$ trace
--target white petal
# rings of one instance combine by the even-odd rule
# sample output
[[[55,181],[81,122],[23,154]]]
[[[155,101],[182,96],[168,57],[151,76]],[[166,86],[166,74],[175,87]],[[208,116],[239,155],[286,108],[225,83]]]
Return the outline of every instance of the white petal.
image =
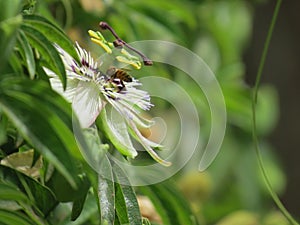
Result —
[[[65,91],[64,92],[63,87],[60,79],[56,76],[56,77],[49,78],[51,86],[53,90],[54,90],[64,97],[67,101],[72,102],[74,96],[76,92],[76,89],[78,85],[79,81],[74,79],[75,80],[69,79],[67,81],[67,86]]]
[[[79,81],[74,98],[72,103],[73,109],[75,112],[80,122],[82,128],[86,128],[92,125],[96,119],[104,105],[104,104],[101,100],[99,94],[99,90],[96,84],[92,82],[89,82]]]
[[[70,53],[68,53],[58,45],[56,44],[54,44],[54,45],[59,53],[60,53],[62,59],[65,66],[65,69],[68,71],[73,71],[73,70],[72,66],[78,68],[79,65],[77,63],[75,59],[73,59],[73,57],[68,54]]]

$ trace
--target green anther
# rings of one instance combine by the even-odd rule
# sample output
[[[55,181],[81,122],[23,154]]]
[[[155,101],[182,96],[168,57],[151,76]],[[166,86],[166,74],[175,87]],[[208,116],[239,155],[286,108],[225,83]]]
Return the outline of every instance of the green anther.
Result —
[[[108,45],[102,41],[94,38],[91,38],[92,41],[100,46],[109,54],[113,53],[112,52],[111,48],[108,46],[110,45]]]
[[[88,32],[91,37],[91,40],[95,43],[102,47],[106,52],[110,54],[112,53],[113,43],[107,42],[105,38],[103,36],[99,31],[95,32],[96,31],[89,30]]]
[[[139,58],[133,55],[132,55],[127,51],[123,48],[121,49],[121,53],[127,57],[128,58],[135,61],[139,61]]]
[[[95,32],[96,31],[89,30],[88,32],[90,36],[96,39],[100,40],[104,42],[107,42],[103,36],[99,31]]]
[[[132,66],[136,69],[140,69],[142,64],[141,63],[140,61],[134,61],[127,58],[123,56],[116,56],[116,59],[120,62],[128,64]]]

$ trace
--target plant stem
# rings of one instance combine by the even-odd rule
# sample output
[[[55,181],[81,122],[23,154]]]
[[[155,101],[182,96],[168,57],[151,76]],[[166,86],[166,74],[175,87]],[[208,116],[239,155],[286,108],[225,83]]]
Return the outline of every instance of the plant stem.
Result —
[[[278,196],[273,189],[264,167],[259,145],[258,137],[257,137],[256,114],[256,106],[259,86],[261,79],[264,66],[271,39],[277,18],[278,14],[282,1],[283,0],[277,0],[271,23],[265,43],[258,70],[255,85],[253,91],[252,107],[253,123],[253,128],[252,130],[254,146],[259,166],[269,192],[272,198],[279,209],[289,222],[290,224],[295,225],[299,225],[299,224],[290,214],[284,206]]]
[[[123,45],[137,54],[142,58],[144,65],[151,66],[153,63],[150,59],[141,52],[131,46],[124,41],[120,38],[112,27],[107,23],[102,21],[102,22],[99,23],[100,28],[104,30],[108,29],[116,39],[117,40],[113,43],[117,46],[123,46]]]

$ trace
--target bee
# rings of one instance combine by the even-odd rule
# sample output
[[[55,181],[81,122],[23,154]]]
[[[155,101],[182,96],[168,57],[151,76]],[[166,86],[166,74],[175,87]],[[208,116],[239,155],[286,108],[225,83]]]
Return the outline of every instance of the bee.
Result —
[[[117,67],[111,67],[106,71],[106,75],[108,76],[109,81],[114,83],[119,87],[119,91],[123,90],[125,87],[124,81],[125,82],[132,82],[133,80],[133,79],[125,70],[116,68]]]
[[[106,74],[110,77],[111,80],[118,79],[121,81],[126,82],[132,82],[132,78],[126,71],[122,69],[118,69],[115,67],[111,67],[107,70]]]

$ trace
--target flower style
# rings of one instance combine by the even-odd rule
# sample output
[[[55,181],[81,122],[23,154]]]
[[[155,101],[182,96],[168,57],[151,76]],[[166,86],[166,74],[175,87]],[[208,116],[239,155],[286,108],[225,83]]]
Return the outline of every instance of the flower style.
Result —
[[[135,88],[141,85],[137,80],[131,77],[127,79],[122,79],[122,77],[108,75],[100,71],[97,63],[87,51],[83,49],[76,43],[76,50],[80,60],[80,63],[74,59],[58,45],[55,45],[64,63],[67,76],[67,86],[65,90],[58,76],[52,71],[46,68],[45,71],[50,78],[50,82],[53,89],[59,93],[68,101],[72,103],[72,107],[74,111],[79,119],[82,128],[88,128],[94,123],[99,114],[102,122],[103,130],[116,148],[123,154],[129,157],[133,158],[138,154],[131,141],[130,135],[137,140],[156,161],[169,167],[170,163],[161,159],[153,149],[161,147],[160,145],[149,140],[142,135],[138,128],[149,128],[152,124],[152,122],[140,116],[140,111],[148,110],[153,106],[150,102],[150,97],[148,93],[142,90]],[[105,108],[110,108],[115,112],[112,119],[107,116]],[[114,70],[114,75],[118,72]]]

